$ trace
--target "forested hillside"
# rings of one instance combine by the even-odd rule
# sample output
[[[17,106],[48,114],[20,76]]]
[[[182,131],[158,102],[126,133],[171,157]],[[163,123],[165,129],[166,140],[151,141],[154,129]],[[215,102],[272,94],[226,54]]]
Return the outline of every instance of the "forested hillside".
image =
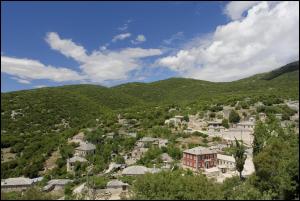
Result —
[[[112,88],[112,89],[121,93],[125,93],[148,102],[159,103],[186,103],[199,100],[208,100],[213,99],[216,97],[226,97],[242,95],[251,96],[251,95],[268,94],[274,94],[286,97],[290,97],[297,98],[299,95],[298,89],[299,81],[299,63],[295,62],[292,68],[277,76],[273,76],[273,71],[269,73],[260,74],[236,81],[219,83],[183,78],[172,78],[151,83],[132,83],[120,85]],[[274,78],[266,80],[265,77],[272,77]]]
[[[113,129],[117,120],[117,113],[128,119],[137,119],[140,123],[140,127],[149,129],[155,126],[164,124],[165,119],[172,117],[167,111],[172,107],[180,106],[182,114],[192,113],[203,107],[213,104],[231,104],[242,98],[250,97],[257,101],[262,101],[267,97],[286,99],[299,99],[299,63],[295,62],[290,69],[274,73],[275,71],[257,75],[244,79],[232,82],[220,83],[181,78],[175,78],[149,83],[129,83],[110,88],[92,85],[74,85],[36,89],[5,93],[1,93],[1,148],[10,148],[12,153],[15,153],[17,158],[1,165],[1,178],[24,175],[33,177],[37,176],[37,172],[42,169],[42,164],[58,146],[64,143],[67,138],[75,134],[79,129],[96,126],[96,122],[106,125],[109,129]]]
[[[284,67],[272,72],[253,76],[248,78],[232,82],[220,83],[216,83],[198,80],[181,78],[175,78],[149,83],[133,83],[125,84],[110,88],[92,85],[74,85],[21,91],[6,93],[1,93],[1,134],[19,134],[28,132],[49,133],[71,127],[77,126],[93,119],[99,118],[105,114],[112,115],[114,111],[134,107],[148,107],[145,105],[170,104],[188,104],[197,102],[231,98],[242,96],[269,95],[274,95],[283,98],[287,98],[298,99],[299,93],[298,89],[299,81],[299,63],[295,62],[290,65]],[[281,71],[280,75],[274,76],[274,72]],[[286,69],[283,74],[282,68]]]

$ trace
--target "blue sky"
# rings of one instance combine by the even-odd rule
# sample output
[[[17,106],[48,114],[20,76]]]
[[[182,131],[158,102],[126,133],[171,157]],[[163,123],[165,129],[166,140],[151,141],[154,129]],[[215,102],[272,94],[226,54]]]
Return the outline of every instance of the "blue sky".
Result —
[[[252,30],[254,25],[248,25],[250,20],[258,20],[257,13],[250,14],[251,10],[259,10],[261,17],[258,26],[258,32],[269,27],[271,31],[275,23],[269,22],[268,18],[272,13],[274,18],[286,9],[299,6],[299,3],[285,5],[281,3],[271,4],[254,3],[240,4],[224,2],[96,2],[6,2],[2,3],[1,22],[1,92],[35,88],[45,86],[55,86],[69,84],[89,83],[110,86],[122,83],[137,81],[142,82],[150,82],[171,77],[187,77],[212,81],[230,81],[272,69],[299,57],[299,47],[289,40],[299,40],[299,31],[293,30],[287,40],[274,47],[297,48],[292,52],[272,52],[274,44],[270,45],[272,41],[263,41],[257,36],[237,34],[242,28],[247,34],[247,29]],[[299,26],[299,12],[293,10],[277,26],[279,30],[282,22],[282,29],[288,30]],[[264,59],[260,62],[256,62],[260,57],[252,53],[252,47],[264,54]],[[241,54],[239,48],[249,47],[246,51],[247,56]],[[274,36],[274,41],[287,33],[282,31],[282,35]],[[228,74],[214,75],[225,69]],[[249,43],[241,42],[237,43],[231,41],[249,41]],[[293,20],[286,26],[286,20]],[[236,61],[239,56],[245,60]],[[266,34],[275,35],[267,32]]]

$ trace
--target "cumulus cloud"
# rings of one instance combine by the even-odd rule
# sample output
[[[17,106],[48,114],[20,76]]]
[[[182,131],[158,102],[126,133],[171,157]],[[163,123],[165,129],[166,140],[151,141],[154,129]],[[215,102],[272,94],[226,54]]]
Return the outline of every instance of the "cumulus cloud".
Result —
[[[127,48],[119,50],[113,51],[103,48],[99,51],[94,51],[89,55],[85,54],[78,57],[72,56],[73,59],[79,62],[81,71],[87,78],[89,81],[102,83],[108,80],[124,80],[128,78],[130,72],[139,68],[142,64],[141,59],[147,57],[161,55],[162,53],[160,49],[153,49],[131,48]],[[52,48],[53,46],[54,45],[50,43],[59,44],[67,44],[66,41],[70,41],[70,39],[61,39],[60,37],[56,37],[56,40],[46,40]],[[73,50],[65,51],[68,48],[60,47],[53,48],[58,51],[67,56],[70,55]],[[84,49],[84,48],[74,43],[74,49]]]
[[[138,44],[142,43],[146,41],[146,37],[143,35],[141,34],[137,36],[135,40],[131,40],[131,43],[134,44]]]
[[[45,41],[50,45],[50,47],[54,50],[58,50],[64,55],[68,57],[75,58],[77,59],[75,60],[85,60],[87,56],[86,53],[86,49],[81,46],[76,44],[70,39],[61,40],[60,36],[56,33],[55,32],[54,32],[47,33]]]
[[[97,51],[90,55],[88,60],[82,64],[80,68],[81,68],[84,73],[88,75],[89,79],[94,82],[100,81],[111,80],[124,80],[128,78],[128,73],[133,70],[137,69],[141,64],[139,59],[146,57],[160,55],[161,51],[158,49],[153,49],[131,48],[127,48],[119,51],[104,51],[106,52]]]
[[[113,37],[112,42],[115,42],[119,40],[123,40],[131,36],[131,33],[123,33],[125,34],[120,34]]]
[[[243,13],[253,6],[259,3],[259,1],[230,1],[226,6],[224,12],[230,19],[235,20],[239,19],[241,18]]]
[[[175,54],[157,60],[156,64],[170,69],[177,72],[182,76],[212,81],[230,81],[246,77],[254,74],[268,71],[295,60],[299,60],[299,2],[281,2],[274,5],[267,2],[262,2],[255,5],[248,10],[246,17],[239,20],[232,21],[227,24],[217,27],[215,32],[204,38],[200,38],[196,39],[185,48],[180,50]]]
[[[40,79],[46,79],[58,82],[69,81],[76,81],[84,79],[84,76],[83,76],[79,74],[75,71],[65,68],[59,67],[47,66],[36,60],[33,60],[24,58],[22,59],[5,56],[1,56],[1,72],[6,73],[10,75],[17,76],[19,82],[24,83],[25,83],[29,80]]]
[[[161,55],[162,51],[158,49],[126,48],[114,51],[105,48],[101,48],[92,52],[91,54],[87,54],[85,48],[77,44],[70,39],[62,39],[56,32],[51,32],[46,35],[46,41],[52,49],[58,51],[67,57],[73,59],[79,63],[79,72],[66,68],[52,66],[43,64],[39,61],[25,58],[15,58],[1,55],[1,72],[15,76],[18,82],[24,83],[28,83],[28,80],[43,79],[51,80],[56,82],[71,81],[105,83],[106,85],[110,81],[119,81],[129,79],[131,71],[138,70],[143,64],[142,59],[148,57]]]

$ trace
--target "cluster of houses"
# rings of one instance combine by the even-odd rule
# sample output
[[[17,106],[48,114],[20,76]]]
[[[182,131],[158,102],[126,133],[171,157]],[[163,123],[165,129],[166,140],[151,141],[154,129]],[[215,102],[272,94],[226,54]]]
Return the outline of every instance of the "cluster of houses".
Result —
[[[85,158],[86,156],[91,155],[95,153],[96,147],[95,145],[86,141],[84,141],[84,134],[85,133],[81,132],[71,138],[69,141],[71,143],[78,143],[79,145],[79,146],[75,148],[75,153],[73,157],[68,159],[67,160],[67,172],[71,172],[74,173],[74,168],[76,163],[83,163],[88,161]]]
[[[267,117],[265,113],[258,113],[256,116],[252,115],[243,118],[239,123],[231,125],[229,129],[223,128],[222,119],[218,118],[198,118],[198,115],[189,115],[189,122],[185,121],[183,116],[177,115],[172,118],[166,120],[165,124],[169,126],[180,127],[184,125],[188,128],[184,131],[191,134],[195,131],[200,131],[211,136],[221,136],[224,140],[233,141],[235,138],[243,140],[245,144],[251,145],[253,138],[251,138],[257,118],[264,122]],[[226,144],[218,144],[210,147],[204,147],[200,146],[184,150],[181,162],[182,168],[191,170],[196,173],[201,172],[210,178],[215,178],[220,182],[225,178],[237,175],[235,158],[233,156],[225,155],[223,149],[229,146]],[[111,163],[108,170],[104,173],[108,173],[113,170],[118,169],[121,176],[132,176],[143,175],[147,173],[157,173],[166,170],[170,170],[174,161],[167,153],[160,154],[163,162],[163,166],[156,169],[155,163],[152,168],[134,164],[148,151],[150,147],[164,148],[169,144],[167,139],[149,137],[143,137],[137,141],[134,148],[130,153],[124,154],[125,164],[119,164]],[[86,156],[95,154],[96,146],[86,141],[85,140],[84,132],[81,132],[69,139],[69,143],[76,143],[80,146],[75,147],[75,153],[73,157],[67,159],[67,172],[74,173],[76,163],[88,163]],[[24,191],[43,179],[42,177],[33,179],[20,177],[1,180],[1,191],[5,192],[12,191]],[[62,189],[69,183],[74,181],[69,179],[51,179],[43,189],[44,192],[54,191]],[[113,192],[114,190],[121,191],[127,191],[129,185],[117,179],[113,179],[107,183],[106,188]],[[247,154],[246,167],[244,171],[245,175],[250,175],[255,171],[253,165],[251,154]],[[297,113],[290,118],[291,121],[299,121],[299,102],[290,102],[285,103],[291,108],[297,110]],[[122,125],[126,129],[139,122],[133,119],[132,123],[118,115],[118,123]],[[232,107],[224,106],[222,111],[216,113],[228,119]],[[125,136],[137,138],[137,133],[124,131]],[[108,133],[105,137],[113,139],[116,133]],[[282,114],[275,114],[276,118],[282,120]],[[253,107],[258,107],[262,103],[258,103]]]
[[[222,132],[230,130],[225,128],[222,123],[222,119],[204,120],[206,119],[198,119],[191,115],[193,117],[190,117],[191,121],[188,123],[188,127],[184,132],[188,133],[192,133],[192,132],[197,131],[204,132],[202,131],[215,132]],[[234,128],[239,129],[243,131],[253,131],[255,126],[255,117],[251,116],[248,120],[244,120],[236,124],[232,124],[232,126],[231,128]],[[266,115],[263,113],[261,113],[262,120],[266,118]]]
[[[137,141],[133,150],[129,153],[124,156],[126,163],[126,164],[131,165],[135,163],[137,161],[148,151],[149,147],[157,147],[162,148],[160,147],[165,147],[168,145],[168,141],[167,139],[157,138],[147,137],[143,137]]]
[[[33,178],[33,179],[22,177],[18,177],[14,178],[10,178],[1,180],[1,192],[21,191],[24,191],[32,187],[38,182],[42,181],[43,179],[43,177]],[[60,190],[64,189],[65,185],[73,181],[69,179],[53,179],[48,181],[46,186],[44,186],[42,190],[48,192],[53,190],[54,191]]]

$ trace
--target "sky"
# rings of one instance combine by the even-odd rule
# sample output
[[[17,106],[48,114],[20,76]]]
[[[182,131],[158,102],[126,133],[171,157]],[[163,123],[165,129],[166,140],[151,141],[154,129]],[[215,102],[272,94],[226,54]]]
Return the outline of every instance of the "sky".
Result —
[[[74,84],[95,84],[109,87],[128,82],[151,82],[172,77],[183,77],[218,82],[225,82],[241,79],[255,74],[269,71],[291,62],[299,59],[299,2],[264,2],[256,1],[246,2],[230,1],[222,2],[214,2],[1,2],[1,92]]]

